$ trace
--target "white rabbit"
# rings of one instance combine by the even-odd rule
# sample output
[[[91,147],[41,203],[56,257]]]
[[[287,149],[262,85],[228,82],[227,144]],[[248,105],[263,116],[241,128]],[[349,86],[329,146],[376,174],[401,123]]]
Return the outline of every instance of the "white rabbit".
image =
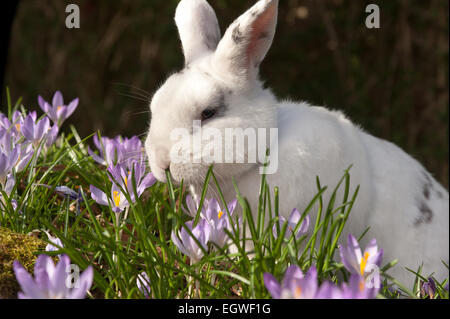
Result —
[[[194,128],[193,120],[202,120],[202,129],[212,127],[224,132],[225,128],[278,128],[278,170],[273,174],[267,175],[268,185],[280,188],[280,213],[286,217],[295,208],[302,211],[317,192],[316,175],[320,178],[321,184],[330,186],[325,195],[325,202],[347,167],[351,166],[351,193],[360,185],[359,194],[341,238],[345,240],[349,233],[359,236],[369,225],[370,229],[364,238],[362,246],[371,238],[376,238],[379,246],[384,250],[384,263],[398,258],[399,264],[389,272],[400,281],[410,285],[414,277],[404,267],[416,270],[423,263],[423,274],[427,275],[433,272],[439,280],[449,275],[441,261],[449,262],[449,193],[414,159],[394,144],[369,135],[339,112],[302,103],[278,101],[269,89],[265,89],[259,78],[259,66],[271,45],[275,32],[278,9],[278,0],[261,0],[231,24],[222,38],[215,13],[206,0],[182,0],[178,6],[175,17],[185,57],[185,69],[170,76],[154,96],[151,103],[151,123],[145,146],[152,171],[158,180],[165,182],[164,170],[169,168],[172,178],[177,182],[183,181],[188,184],[194,197],[199,194],[209,165],[206,161],[198,163],[187,156],[184,162],[173,161],[171,150],[176,142],[170,137],[174,129],[184,128],[190,131],[193,139],[198,132]],[[215,161],[214,169],[227,202],[236,196],[231,177],[235,178],[241,193],[249,199],[253,213],[257,211],[260,176],[258,163],[226,163]],[[202,159],[205,153],[193,151],[188,155]],[[231,150],[223,148],[224,154]]]

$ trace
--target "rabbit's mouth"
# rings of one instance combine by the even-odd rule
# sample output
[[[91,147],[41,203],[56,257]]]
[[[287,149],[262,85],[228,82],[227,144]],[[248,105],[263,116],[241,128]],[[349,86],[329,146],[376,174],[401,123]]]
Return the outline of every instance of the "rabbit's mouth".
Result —
[[[175,184],[179,185],[183,180],[183,184],[192,186],[197,190],[201,190],[203,187],[207,177],[211,164],[201,163],[200,164],[194,163],[186,163],[182,164],[170,164],[170,175]],[[220,187],[225,187],[232,186],[232,178],[234,177],[236,180],[251,171],[257,170],[259,166],[257,163],[245,163],[241,164],[233,163],[216,163],[212,165],[212,172]],[[209,178],[210,186],[214,185],[213,178]]]
[[[208,170],[208,166],[202,164],[192,163],[171,163],[169,168],[171,178],[174,183],[178,185],[183,181],[183,183],[188,184],[194,184],[196,185],[200,183],[205,180]]]

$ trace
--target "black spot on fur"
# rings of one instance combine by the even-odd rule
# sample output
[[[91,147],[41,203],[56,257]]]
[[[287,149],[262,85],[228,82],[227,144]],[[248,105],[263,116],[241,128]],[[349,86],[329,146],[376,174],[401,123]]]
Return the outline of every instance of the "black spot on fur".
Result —
[[[433,189],[433,181],[432,179],[427,172],[424,171],[422,172],[425,178],[425,180],[423,188],[423,194],[426,200],[430,199],[431,190]]]
[[[430,197],[430,191],[429,184],[424,184],[423,193],[424,197],[428,200]]]
[[[422,171],[422,173],[427,181],[428,182],[430,182],[431,184],[432,181],[429,175],[426,171]]]
[[[423,201],[421,201],[418,207],[419,211],[420,211],[420,215],[416,220],[414,224],[416,226],[418,226],[423,223],[430,223],[433,217],[433,213],[430,207]]]
[[[244,40],[244,37],[240,29],[240,25],[238,24],[239,25],[235,26],[232,32],[232,38],[235,43],[238,44]]]

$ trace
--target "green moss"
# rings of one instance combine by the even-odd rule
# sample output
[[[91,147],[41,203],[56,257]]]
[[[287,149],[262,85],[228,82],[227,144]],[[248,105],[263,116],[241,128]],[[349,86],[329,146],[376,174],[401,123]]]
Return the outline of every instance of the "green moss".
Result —
[[[33,271],[35,261],[37,257],[34,253],[45,248],[46,244],[45,242],[37,238],[23,234],[15,233],[7,229],[0,227],[0,298],[16,298],[20,287],[16,280],[12,266],[14,260],[18,260],[30,273]]]

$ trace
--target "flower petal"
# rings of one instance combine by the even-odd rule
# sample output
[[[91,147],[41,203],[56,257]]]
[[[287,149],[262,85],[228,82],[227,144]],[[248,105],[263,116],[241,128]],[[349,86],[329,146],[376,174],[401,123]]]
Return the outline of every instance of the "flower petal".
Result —
[[[367,263],[370,264],[374,264],[378,266],[380,266],[382,257],[382,251],[381,249],[379,252],[378,248],[377,243],[375,238],[369,242],[364,251],[364,254],[368,253],[368,259]],[[381,255],[380,252],[380,251],[381,251]]]
[[[38,287],[43,291],[49,291],[50,287],[50,279],[49,274],[47,270],[48,268],[47,264],[50,263],[53,265],[53,262],[49,256],[42,254],[40,254],[37,259],[35,263],[34,269],[34,273],[35,281]]]
[[[63,97],[60,91],[56,91],[53,97],[52,102],[53,107],[62,106],[64,105],[63,98]]]
[[[140,196],[144,191],[146,189],[152,186],[156,183],[156,179],[152,173],[150,173],[146,175],[138,187],[137,192],[138,196]],[[132,187],[132,184],[128,184],[131,185]]]
[[[298,230],[297,234],[297,238],[301,236],[302,234],[306,233],[309,227],[310,223],[310,219],[309,215],[307,215],[302,222]]]
[[[67,107],[67,113],[65,114],[65,118],[67,118],[71,116],[76,109],[78,105],[79,101],[79,98],[75,98],[74,100],[70,102],[70,103]]]
[[[183,254],[188,256],[190,255],[187,251],[185,247],[178,237],[176,233],[173,231],[172,230],[171,239],[172,241]]]
[[[281,285],[283,288],[289,287],[292,282],[300,279],[304,278],[304,275],[300,268],[296,265],[290,265],[287,269],[284,275]]]
[[[295,207],[288,218],[288,222],[291,223],[296,224],[300,221],[301,215],[299,211],[298,211]]]
[[[48,106],[49,106],[47,102],[39,95],[38,96],[38,103],[42,110],[46,113],[48,112]]]
[[[358,242],[355,237],[351,234],[349,234],[348,239],[348,245],[347,250],[349,257],[349,258],[348,262],[352,265],[357,272],[358,273],[360,272],[360,268],[359,266],[361,262],[362,258],[362,255],[360,247]]]
[[[349,272],[354,274],[355,273],[359,274],[358,265],[354,259],[354,257],[349,254],[348,249],[347,247],[340,245],[338,247],[341,259],[341,261],[344,265],[344,266]]]
[[[95,161],[100,164],[103,165],[107,165],[106,161],[101,157],[96,154],[91,150],[89,146],[88,147],[88,153],[94,160]]]
[[[50,121],[48,117],[45,117],[41,119],[37,124],[35,132],[35,139],[41,140],[44,135],[46,133],[47,133],[50,127]]]
[[[98,204],[102,205],[109,206],[108,199],[105,193],[99,189],[92,185],[90,185],[90,188],[91,196]]]
[[[51,292],[51,297],[63,298],[67,297],[67,293],[69,288],[66,281],[68,276],[67,270],[70,265],[70,258],[66,255],[61,256],[59,261],[55,268],[54,274],[50,278]]]
[[[45,293],[40,290],[37,286],[32,277],[20,263],[16,260],[13,264],[14,274],[15,272],[16,279],[20,285],[23,292],[23,294],[18,294],[19,298],[23,299],[28,298],[35,299],[39,299],[46,298]]]
[[[192,198],[190,194],[189,193],[186,197],[186,205],[188,209],[188,214],[193,217],[195,217],[196,213],[198,209],[198,203],[195,202],[193,198]]]
[[[232,215],[234,211],[237,204],[237,199],[232,200],[229,204],[228,202],[228,210],[230,214],[231,215]]]
[[[281,294],[281,286],[273,275],[269,273],[264,273],[263,277],[264,281],[264,283],[268,291],[274,299],[279,299]]]

